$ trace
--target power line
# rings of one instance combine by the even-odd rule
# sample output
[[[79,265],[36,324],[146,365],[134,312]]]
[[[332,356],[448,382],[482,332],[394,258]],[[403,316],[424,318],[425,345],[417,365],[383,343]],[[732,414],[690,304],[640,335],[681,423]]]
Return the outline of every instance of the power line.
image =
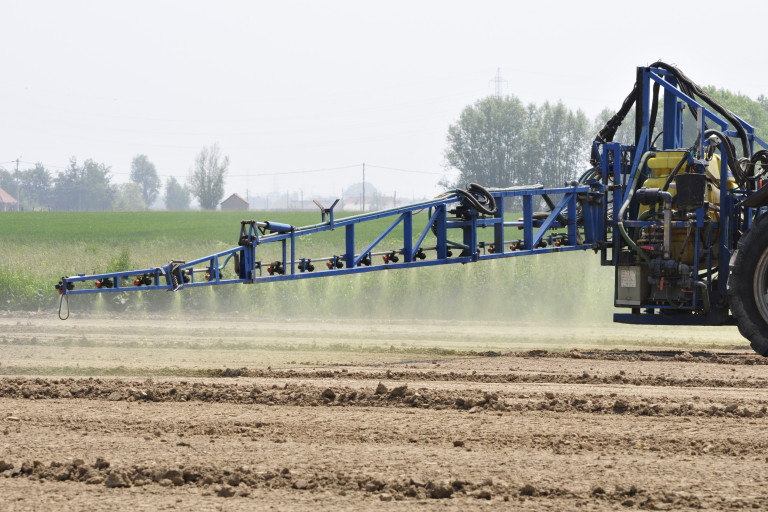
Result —
[[[401,172],[416,174],[423,174],[440,175],[445,174],[441,172],[431,171],[415,170],[399,168],[366,164],[369,167],[379,169]]]
[[[370,168],[412,174],[439,175],[445,174],[443,172],[409,169],[371,164],[366,163],[364,164],[359,164],[322,168],[266,172],[259,172],[235,174],[229,174],[228,177],[234,178],[275,176],[299,174],[307,174],[328,172],[359,168],[363,166]],[[21,161],[18,162],[28,165],[35,165],[40,164],[45,168],[66,169],[70,166],[51,165],[45,164],[41,162]],[[162,174],[158,173],[158,177],[185,177],[187,174]],[[129,176],[130,172],[117,172],[109,171],[116,176]],[[16,163],[16,159],[5,162],[0,162],[0,165],[7,164]]]
[[[43,164],[40,162],[32,162],[20,160],[19,162],[28,165],[36,165],[39,163],[45,168],[65,169],[69,166],[48,165]]]
[[[295,174],[326,172],[356,168],[360,167],[360,163],[355,165],[335,167],[304,170],[285,171],[261,173],[262,172],[234,175],[229,175],[229,177],[249,177],[272,176]]]

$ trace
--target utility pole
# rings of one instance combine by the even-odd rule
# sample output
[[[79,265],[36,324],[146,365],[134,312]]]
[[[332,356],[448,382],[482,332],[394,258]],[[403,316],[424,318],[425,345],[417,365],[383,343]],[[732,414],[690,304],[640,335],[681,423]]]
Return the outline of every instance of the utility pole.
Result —
[[[17,197],[17,211],[20,211],[21,205],[20,187],[19,164],[19,158],[15,159],[16,165],[16,169],[15,174],[17,185],[17,189],[16,193]]]
[[[362,211],[365,212],[365,164],[363,161],[362,168]]]

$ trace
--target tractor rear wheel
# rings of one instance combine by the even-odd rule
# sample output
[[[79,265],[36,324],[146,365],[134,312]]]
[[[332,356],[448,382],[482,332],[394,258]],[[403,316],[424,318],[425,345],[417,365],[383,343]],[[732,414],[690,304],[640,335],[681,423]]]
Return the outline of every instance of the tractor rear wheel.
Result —
[[[751,342],[751,346],[758,354],[768,357],[768,215],[761,215],[748,231],[740,240],[730,262],[730,274],[728,284],[728,293],[730,309],[736,320],[740,333]]]

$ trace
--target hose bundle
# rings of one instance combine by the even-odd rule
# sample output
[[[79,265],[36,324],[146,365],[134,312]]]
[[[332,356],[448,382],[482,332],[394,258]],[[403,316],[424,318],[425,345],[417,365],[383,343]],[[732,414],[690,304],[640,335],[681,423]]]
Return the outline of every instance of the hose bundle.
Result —
[[[757,151],[752,157],[750,164],[750,180],[756,181],[763,176],[768,172],[768,150],[762,149],[764,150]],[[759,173],[756,172],[756,168],[757,164],[760,164],[762,169]]]
[[[697,85],[680,70],[676,67],[658,60],[649,66],[662,69],[674,76],[681,91],[691,98],[696,99],[697,97],[726,119],[735,129],[741,141],[744,157],[749,161],[753,160],[747,133],[740,121],[727,109]],[[630,93],[625,99],[620,109],[606,124],[595,137],[594,143],[601,144],[612,141],[618,128],[623,122],[631,107],[637,102],[638,87],[637,82]],[[724,146],[732,145],[727,149],[729,165],[733,162],[732,172],[738,181],[745,182],[747,173],[740,165],[735,156],[735,151],[730,140],[718,132],[707,130],[707,133],[717,134]],[[658,105],[658,86],[657,82],[654,86],[654,99],[652,107],[651,120],[655,123]],[[591,163],[595,166],[599,164],[599,157],[595,146],[593,145],[591,157]],[[697,116],[696,109],[689,105],[689,109],[696,120]]]
[[[637,95],[637,84],[635,84],[632,90],[625,99],[620,109],[612,118],[607,121],[605,125],[596,136],[594,140],[595,144],[601,144],[613,141],[616,132],[621,125],[629,111],[635,103]],[[600,160],[595,145],[593,144],[590,161],[593,166],[599,166]]]
[[[497,210],[495,199],[487,189],[475,183],[470,183],[466,190],[462,189],[455,189],[454,192],[464,198],[479,212],[488,215],[494,215]]]
[[[459,196],[469,202],[471,206],[481,213],[488,215],[494,215],[497,211],[496,203],[494,198],[486,188],[474,183],[470,183],[465,190],[459,188],[448,190],[435,197],[441,198],[453,195]]]

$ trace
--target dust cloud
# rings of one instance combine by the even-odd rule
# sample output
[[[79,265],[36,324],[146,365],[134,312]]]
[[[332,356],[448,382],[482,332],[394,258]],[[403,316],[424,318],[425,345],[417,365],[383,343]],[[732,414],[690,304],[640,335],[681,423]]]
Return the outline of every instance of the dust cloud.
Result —
[[[165,314],[172,317],[222,315],[230,319],[246,318],[250,321],[290,319],[302,320],[323,319],[442,321],[459,321],[569,323],[591,323],[610,322],[613,311],[613,273],[611,268],[600,266],[599,257],[591,253],[573,252],[468,264],[381,271],[362,274],[333,276],[293,281],[187,289],[175,293],[144,291],[79,298],[77,307],[96,313],[110,314],[123,312]]]
[[[196,330],[204,320],[248,332],[249,347],[269,342],[287,349],[297,343],[308,350],[332,346],[342,340],[346,343],[381,346],[424,346],[448,348],[510,350],[516,347],[563,349],[579,347],[658,346],[727,347],[747,347],[734,327],[671,327],[659,331],[658,327],[613,324],[613,299],[614,276],[612,267],[601,267],[599,257],[591,252],[570,252],[473,263],[332,276],[292,281],[186,289],[176,292],[142,292],[72,297],[71,306],[75,319],[81,314],[132,323],[142,319],[180,322]],[[305,325],[313,333],[292,339],[287,330],[289,326]],[[347,327],[355,332],[350,338],[345,331]]]

